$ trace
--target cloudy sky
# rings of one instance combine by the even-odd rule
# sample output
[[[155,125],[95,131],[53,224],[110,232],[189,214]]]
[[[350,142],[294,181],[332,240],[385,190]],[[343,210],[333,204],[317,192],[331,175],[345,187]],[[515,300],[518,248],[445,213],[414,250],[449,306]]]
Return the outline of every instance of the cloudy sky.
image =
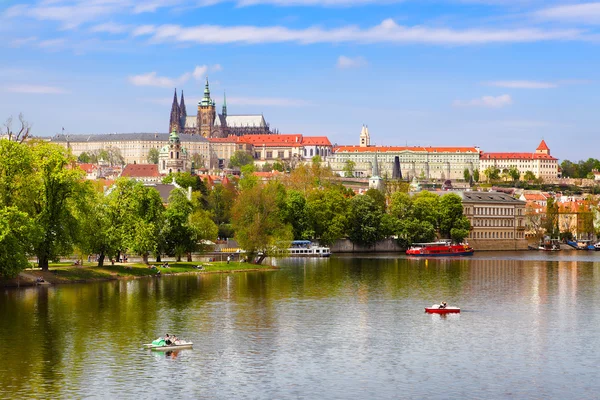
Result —
[[[166,132],[174,87],[185,92],[189,115],[202,94],[205,76],[209,77],[213,96],[220,110],[224,91],[227,95],[229,113],[261,113],[279,132],[327,136],[337,144],[357,144],[362,124],[367,124],[374,144],[445,146],[479,146],[485,151],[533,151],[543,137],[559,159],[600,158],[600,2],[581,2],[573,0],[87,0],[0,0],[0,45],[3,56],[0,66],[0,122],[21,112],[33,124],[35,135],[53,136],[64,128],[67,133]]]

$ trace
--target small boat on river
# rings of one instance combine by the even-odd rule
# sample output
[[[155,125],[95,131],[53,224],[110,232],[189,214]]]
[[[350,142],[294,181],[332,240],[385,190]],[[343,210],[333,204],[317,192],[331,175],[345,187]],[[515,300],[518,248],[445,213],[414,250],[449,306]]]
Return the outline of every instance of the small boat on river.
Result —
[[[410,248],[405,253],[410,256],[423,257],[433,257],[438,256],[442,257],[447,256],[472,256],[475,250],[466,243],[454,244],[450,241],[438,241],[440,242],[426,243],[413,243]]]
[[[155,339],[151,344],[143,344],[144,348],[157,351],[174,351],[184,349],[191,349],[194,343],[183,340],[167,341],[163,338]]]
[[[595,244],[594,247],[595,251],[600,251],[600,242],[599,242]]]
[[[556,239],[548,239],[550,240],[541,241],[538,247],[539,250],[546,251],[560,251],[561,249],[560,244],[560,240]]]
[[[430,313],[441,314],[456,313],[460,313],[460,308],[456,307],[440,307],[440,305],[433,305],[433,306],[425,308],[425,312]]]

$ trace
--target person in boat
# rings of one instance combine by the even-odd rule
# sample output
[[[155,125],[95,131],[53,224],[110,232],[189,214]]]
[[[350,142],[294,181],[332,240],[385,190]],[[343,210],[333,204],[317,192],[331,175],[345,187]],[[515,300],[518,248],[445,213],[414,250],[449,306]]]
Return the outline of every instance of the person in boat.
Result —
[[[170,345],[172,344],[172,340],[170,339],[173,339],[169,336],[168,332],[165,336],[164,341],[165,339],[165,343],[166,345]]]
[[[439,306],[440,309],[445,309],[447,307],[447,303],[444,301],[442,301]]]

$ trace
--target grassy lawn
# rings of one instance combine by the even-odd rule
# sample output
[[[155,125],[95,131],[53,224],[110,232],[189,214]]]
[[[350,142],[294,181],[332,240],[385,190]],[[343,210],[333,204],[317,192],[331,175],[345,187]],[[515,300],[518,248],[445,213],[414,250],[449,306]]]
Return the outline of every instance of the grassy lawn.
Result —
[[[59,283],[89,281],[116,279],[130,277],[139,277],[156,275],[158,270],[163,275],[186,273],[225,272],[249,270],[268,270],[274,268],[269,265],[258,265],[247,263],[243,263],[232,261],[228,264],[226,261],[210,262],[185,262],[169,262],[169,268],[162,268],[163,263],[150,262],[150,266],[156,267],[152,268],[142,263],[130,263],[126,264],[120,263],[111,264],[110,262],[102,267],[98,267],[96,263],[90,263],[84,262],[82,266],[74,266],[72,262],[50,263],[49,268],[50,272],[43,273],[35,265],[33,269],[24,271],[25,272],[30,272],[37,276],[41,276],[49,282],[54,283]],[[195,267],[199,265],[203,267],[201,270]]]

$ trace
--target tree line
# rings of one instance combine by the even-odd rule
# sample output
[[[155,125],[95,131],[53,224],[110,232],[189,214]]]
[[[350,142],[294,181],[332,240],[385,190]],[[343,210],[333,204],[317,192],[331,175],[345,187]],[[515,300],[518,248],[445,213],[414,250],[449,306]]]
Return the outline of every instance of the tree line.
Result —
[[[371,189],[360,195],[341,185],[331,169],[323,166],[317,156],[311,163],[299,165],[279,180],[263,182],[253,173],[255,169],[252,162],[241,167],[241,178],[232,177],[227,182],[210,186],[198,176],[183,172],[163,179],[166,184],[175,180],[182,189],[172,190],[166,207],[156,188],[125,178],[120,178],[106,191],[95,181],[87,181],[72,154],[59,145],[40,141],[18,142],[0,139],[0,275],[13,276],[29,265],[29,258],[36,258],[40,267],[47,271],[50,262],[69,255],[98,255],[98,264],[102,266],[106,259],[117,258],[123,254],[137,254],[147,262],[151,256],[158,261],[165,255],[191,259],[191,253],[206,251],[207,244],[219,237],[234,237],[250,256],[260,253],[266,255],[288,247],[292,239],[310,239],[328,245],[341,238],[348,238],[358,244],[370,246],[382,238],[394,237],[405,245],[412,242],[429,241],[442,237],[461,241],[469,234],[469,221],[463,216],[461,198],[453,193],[441,196],[426,192],[413,196],[408,195],[408,184],[401,182],[387,182],[385,192]],[[191,199],[187,197],[187,186],[192,188]]]

